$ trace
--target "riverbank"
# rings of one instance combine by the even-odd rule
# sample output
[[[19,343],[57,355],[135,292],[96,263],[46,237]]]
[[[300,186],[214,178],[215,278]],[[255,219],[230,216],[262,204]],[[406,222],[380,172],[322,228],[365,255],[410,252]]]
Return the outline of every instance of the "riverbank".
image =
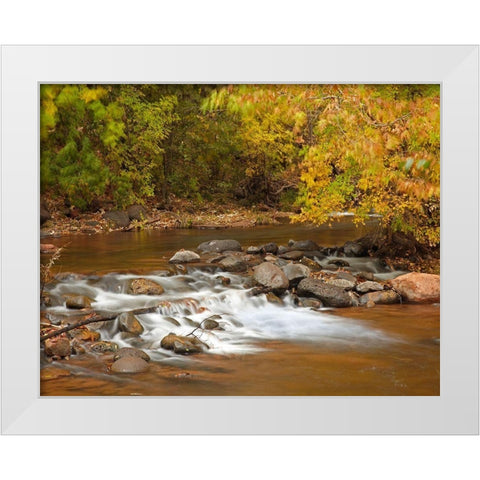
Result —
[[[133,205],[124,210],[117,210],[106,206],[93,212],[81,212],[74,207],[66,207],[60,199],[47,198],[43,200],[43,217],[41,213],[41,237],[49,237],[82,234],[89,234],[108,233],[116,231],[161,230],[199,228],[200,229],[248,228],[260,225],[273,225],[282,222],[288,222],[294,213],[281,211],[262,205],[247,208],[231,202],[220,203],[216,202],[203,202],[199,203],[184,199],[172,199],[167,208],[160,207],[153,202],[142,205]]]

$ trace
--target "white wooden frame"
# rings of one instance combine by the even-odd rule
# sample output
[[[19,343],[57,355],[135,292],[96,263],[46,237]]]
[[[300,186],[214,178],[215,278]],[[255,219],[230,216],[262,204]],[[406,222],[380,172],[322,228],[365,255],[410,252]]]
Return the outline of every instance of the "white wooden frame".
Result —
[[[42,433],[47,434],[317,434],[471,434],[478,433],[478,146],[478,83],[479,46],[3,46],[2,51],[2,99],[1,312],[2,432],[10,434]],[[441,393],[438,397],[79,397],[39,397],[38,299],[39,295],[39,127],[39,83],[97,83],[440,83],[442,92],[441,173]],[[21,355],[17,349],[18,341],[22,344]]]

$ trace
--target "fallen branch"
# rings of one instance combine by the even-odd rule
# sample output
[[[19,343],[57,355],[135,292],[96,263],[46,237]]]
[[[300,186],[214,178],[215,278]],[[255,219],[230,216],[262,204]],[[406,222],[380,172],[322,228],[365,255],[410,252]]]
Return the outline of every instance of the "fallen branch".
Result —
[[[43,342],[48,339],[61,334],[82,326],[92,323],[104,321],[108,321],[116,319],[121,313],[130,313],[136,315],[151,313],[154,313],[158,311],[159,305],[154,307],[148,307],[136,309],[125,312],[113,312],[109,314],[102,315],[95,313],[88,315],[85,319],[57,330],[46,335],[40,337],[40,342]]]

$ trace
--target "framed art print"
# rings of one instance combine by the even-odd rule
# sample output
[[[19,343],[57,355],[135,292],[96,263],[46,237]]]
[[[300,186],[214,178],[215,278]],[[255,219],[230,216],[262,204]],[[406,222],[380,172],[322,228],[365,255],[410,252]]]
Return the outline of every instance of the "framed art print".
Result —
[[[478,433],[478,46],[6,46],[2,48],[2,425],[3,433],[188,434]]]

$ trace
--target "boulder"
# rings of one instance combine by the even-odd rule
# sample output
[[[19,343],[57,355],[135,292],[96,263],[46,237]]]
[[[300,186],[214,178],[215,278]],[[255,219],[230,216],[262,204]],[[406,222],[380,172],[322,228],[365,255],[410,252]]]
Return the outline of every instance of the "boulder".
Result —
[[[129,214],[125,211],[112,210],[105,213],[104,216],[105,219],[111,222],[117,227],[123,228],[128,226],[130,222]]]
[[[263,245],[260,248],[262,252],[267,253],[271,253],[276,255],[279,249],[277,244],[273,242],[270,242],[270,243]]]
[[[261,285],[270,289],[276,293],[280,293],[286,290],[289,286],[289,281],[284,272],[280,268],[273,264],[269,262],[264,262],[254,268],[254,273],[253,277],[256,282]]]
[[[289,251],[278,256],[280,257],[280,258],[288,260],[292,260],[294,261],[299,260],[304,256],[304,252],[299,250],[291,250],[293,251]]]
[[[149,368],[147,361],[139,357],[135,356],[125,356],[120,358],[113,363],[111,367],[111,371],[115,373],[141,373],[147,371]]]
[[[219,265],[221,265],[225,271],[232,272],[245,272],[248,267],[246,262],[241,258],[232,255],[230,255],[219,261]]]
[[[311,272],[310,268],[304,265],[291,263],[284,266],[282,270],[286,276],[289,281],[289,287],[296,286],[304,278],[308,278]]]
[[[183,263],[196,262],[200,261],[200,256],[196,253],[192,251],[182,249],[178,251],[174,255],[171,259],[170,257],[169,263]]]
[[[345,290],[352,290],[355,286],[355,282],[352,281],[347,279],[339,278],[333,278],[326,281],[329,285],[333,285],[341,288]]]
[[[230,239],[224,239],[222,240],[213,240],[201,243],[197,248],[199,250],[204,253],[209,252],[215,252],[220,253],[226,251],[241,251],[242,249],[240,244],[238,241]]]
[[[409,302],[422,303],[438,303],[440,300],[440,275],[412,272],[398,277],[390,281],[391,286],[401,295],[403,299]]]
[[[307,240],[297,241],[290,240],[288,243],[290,250],[296,250],[307,251],[320,250],[320,247],[315,242],[311,240]]]
[[[367,251],[365,247],[362,244],[350,241],[348,241],[344,244],[343,249],[343,251],[346,257],[360,257],[366,255]]]
[[[366,282],[359,283],[356,288],[356,291],[360,293],[366,293],[372,291],[381,291],[384,289],[383,285],[377,282],[373,281],[364,281]]]
[[[392,304],[401,303],[401,296],[392,290],[385,290],[383,291],[379,291],[371,292],[361,295],[359,301],[360,305],[372,306],[372,302],[375,304]]]
[[[142,334],[144,330],[144,328],[140,322],[133,313],[129,312],[124,312],[117,317],[118,320],[119,330],[123,332],[126,332],[135,336],[138,336]]]
[[[336,274],[336,278],[348,280],[356,284],[357,282],[357,281],[356,277],[352,274],[348,272],[345,272],[341,271],[337,273]]]
[[[147,217],[147,213],[144,207],[140,205],[133,205],[129,207],[128,206],[127,212],[129,219],[132,220],[142,221],[146,219]]]
[[[199,353],[203,351],[204,343],[199,340],[195,337],[181,336],[171,333],[164,337],[161,341],[161,347],[167,350],[172,350],[176,353],[181,354],[190,354]]]
[[[135,295],[160,295],[164,293],[163,287],[157,283],[151,280],[143,278],[137,278],[130,281],[127,291],[127,293]]]
[[[66,307],[72,309],[80,309],[89,308],[91,305],[91,299],[83,295],[71,295],[66,297]]]
[[[326,258],[326,255],[322,252],[317,250],[314,250],[310,251],[304,251],[304,256],[310,259],[315,259],[322,260]]]
[[[44,350],[46,355],[52,357],[60,357],[58,358],[70,356],[72,352],[71,345],[69,339],[65,337],[55,337],[45,340],[44,345]]]
[[[321,280],[310,278],[306,278],[301,281],[298,286],[297,291],[299,295],[310,297],[312,296],[322,301],[325,306],[336,307],[349,307],[353,305],[353,299],[343,288],[333,285],[331,285]]]

